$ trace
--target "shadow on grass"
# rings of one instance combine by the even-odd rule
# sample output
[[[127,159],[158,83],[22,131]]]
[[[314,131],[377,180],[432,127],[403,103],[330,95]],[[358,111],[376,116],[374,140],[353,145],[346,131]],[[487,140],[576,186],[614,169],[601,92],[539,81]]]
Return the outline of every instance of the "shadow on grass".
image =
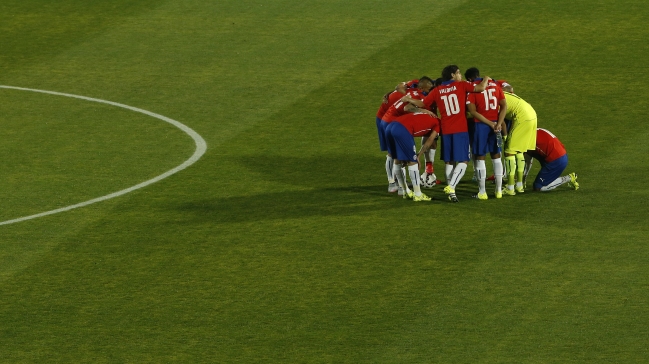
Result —
[[[278,192],[273,193],[244,196],[220,197],[188,202],[174,207],[193,220],[204,220],[218,223],[258,221],[284,219],[298,219],[319,216],[361,215],[365,213],[385,212],[392,210],[397,210],[411,205],[398,196],[387,193],[384,185],[378,186],[364,186],[316,189],[312,190]]]

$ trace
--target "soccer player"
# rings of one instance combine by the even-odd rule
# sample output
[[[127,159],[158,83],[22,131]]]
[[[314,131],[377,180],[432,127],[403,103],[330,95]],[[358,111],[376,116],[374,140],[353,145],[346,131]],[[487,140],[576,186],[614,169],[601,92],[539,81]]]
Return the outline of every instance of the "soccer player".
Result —
[[[467,81],[475,83],[477,79],[477,81],[481,80],[479,70],[475,67],[471,67],[465,71],[465,77]],[[492,80],[492,82],[495,82],[501,89],[505,86],[511,86],[506,80]],[[503,130],[500,130],[504,138],[502,139],[506,139],[507,129],[503,127]],[[485,179],[488,181],[494,181],[495,184],[495,176],[493,174]],[[474,157],[474,171],[478,170],[477,169],[476,160]],[[502,172],[502,176],[504,177],[506,173],[503,165]],[[472,128],[472,123],[469,121],[469,128]],[[477,175],[474,175],[474,179],[477,181],[478,180]],[[503,126],[508,125],[506,120]],[[470,130],[470,134],[472,134],[472,130]],[[502,166],[502,159],[501,164]]]
[[[395,88],[395,90],[383,96],[383,101],[376,115],[376,123],[381,151],[387,151],[387,146],[385,136],[385,127],[387,126],[382,120],[385,114],[393,104],[397,102],[410,90],[419,87],[419,80],[411,80],[411,81],[399,83]],[[393,161],[392,156],[388,153],[386,156],[385,168],[389,185],[388,188],[388,192],[392,193],[397,192],[398,186],[394,179],[393,170]],[[430,78],[424,76],[423,79],[428,79],[430,82]],[[424,82],[424,87],[426,87]]]
[[[417,87],[406,92],[406,96],[409,98],[403,98],[394,103],[386,112],[383,117],[383,121],[384,123],[409,112],[417,112],[416,108],[409,108],[409,106],[413,106],[407,101],[403,99],[410,99],[423,100],[424,98],[433,87],[433,80],[423,75],[419,80]],[[426,154],[427,157],[430,153],[430,149]],[[402,193],[401,189],[398,193]],[[406,173],[405,168],[403,173]],[[385,129],[386,125],[383,126]]]
[[[493,165],[496,183],[495,198],[501,198],[502,194],[501,190],[502,186],[503,167],[501,159],[500,149],[498,145],[496,136],[497,126],[499,122],[503,122],[507,111],[507,104],[502,90],[498,84],[492,80],[488,84],[486,89],[480,93],[471,93],[468,98],[467,106],[474,122],[474,130],[471,142],[471,148],[475,163],[475,167],[479,188],[478,194],[473,196],[481,200],[487,200],[488,196],[486,192],[486,172],[485,157],[487,153],[490,153]],[[469,70],[475,70],[474,74],[479,77],[479,72],[476,67]],[[482,79],[472,77],[472,81],[477,81]]]
[[[426,110],[426,112],[408,113],[390,121],[387,127],[386,131],[388,150],[394,158],[394,168],[393,173],[396,177],[400,187],[406,190],[407,185],[404,176],[401,172],[401,164],[407,164],[408,174],[412,183],[414,194],[408,190],[403,196],[405,198],[412,198],[415,202],[428,201],[432,200],[427,195],[421,192],[419,173],[419,159],[422,153],[426,152],[430,147],[438,134],[440,129],[439,119],[431,112]],[[414,138],[418,136],[428,136],[427,142],[423,144],[419,152],[417,153]]]
[[[511,129],[508,130],[508,136],[505,148],[505,162],[508,174],[508,179],[506,188],[503,192],[508,195],[515,195],[524,192],[523,180],[524,172],[524,158],[523,153],[527,151],[535,148],[536,139],[537,117],[536,113],[532,106],[520,97],[512,93],[513,89],[510,85],[503,88],[507,105],[507,112],[504,118],[512,120]],[[496,128],[503,129],[505,122],[500,120]]]
[[[483,92],[491,79],[486,76],[479,85],[475,85],[466,81],[462,81],[462,73],[457,65],[449,65],[442,70],[442,77],[443,81],[440,86],[433,89],[423,101],[423,105],[414,101],[413,104],[419,107],[425,107],[432,111],[433,105],[437,107],[441,116],[442,146],[442,158],[445,162],[445,170],[447,185],[444,190],[451,202],[459,202],[455,192],[455,188],[465,173],[469,159],[469,140],[466,113],[466,104],[467,94],[471,92]]]
[[[400,99],[404,95],[405,95],[408,88],[406,82],[402,82],[397,85],[393,91],[385,95],[384,96],[381,105],[376,114],[376,124],[381,151],[387,152],[387,144],[384,127],[382,124],[382,118],[387,110],[392,104]],[[397,191],[398,187],[395,181],[392,170],[393,170],[393,159],[388,153],[386,156],[385,168],[389,185],[388,188],[388,192],[393,193]]]
[[[546,129],[538,128],[536,134],[536,146],[534,150],[528,150],[525,154],[526,165],[525,168],[525,179],[531,168],[532,162],[532,158],[539,160],[542,167],[534,181],[533,187],[535,191],[550,191],[566,183],[576,191],[579,187],[576,173],[570,173],[569,175],[561,176],[567,165],[568,161],[567,153],[564,146],[556,136]]]

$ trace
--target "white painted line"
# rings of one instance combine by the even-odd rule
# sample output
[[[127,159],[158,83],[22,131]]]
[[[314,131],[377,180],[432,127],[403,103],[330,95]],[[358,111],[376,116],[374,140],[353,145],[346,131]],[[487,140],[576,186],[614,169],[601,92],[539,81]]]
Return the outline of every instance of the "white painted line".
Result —
[[[192,156],[184,162],[176,167],[158,176],[128,188],[100,197],[76,204],[44,212],[32,215],[4,221],[0,222],[0,225],[7,225],[50,215],[90,205],[99,202],[121,196],[136,190],[150,185],[168,177],[188,167],[198,161],[205,152],[207,147],[205,140],[191,128],[177,121],[162,115],[138,108],[123,104],[105,100],[83,96],[58,92],[19,87],[0,85],[0,88],[34,92],[74,98],[94,102],[106,104],[130,110],[150,116],[166,122],[175,126],[190,136],[195,142],[196,148]]]

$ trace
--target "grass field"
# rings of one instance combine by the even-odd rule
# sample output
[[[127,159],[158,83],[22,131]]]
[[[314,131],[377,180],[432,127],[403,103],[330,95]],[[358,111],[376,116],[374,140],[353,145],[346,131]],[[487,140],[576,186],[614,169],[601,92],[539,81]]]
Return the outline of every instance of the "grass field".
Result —
[[[209,149],[196,164],[162,181],[120,197],[67,212],[0,227],[0,362],[103,362],[164,363],[168,362],[531,363],[645,363],[649,361],[649,189],[645,184],[649,131],[643,117],[649,98],[646,73],[649,4],[632,0],[558,1],[290,1],[157,1],[5,0],[0,3],[0,84],[70,93],[127,104],[173,118],[192,128],[206,140]],[[539,114],[539,126],[553,131],[569,150],[569,170],[579,173],[580,191],[564,188],[545,194],[530,192],[500,200],[479,201],[468,198],[477,188],[467,175],[458,188],[459,204],[445,202],[440,188],[431,204],[416,204],[386,194],[384,155],[378,151],[374,117],[383,94],[400,82],[426,74],[435,78],[447,64],[479,67],[483,74],[509,81]],[[193,140],[169,124],[125,109],[68,98],[0,88],[0,222],[78,203],[138,184],[179,165],[195,152]]]

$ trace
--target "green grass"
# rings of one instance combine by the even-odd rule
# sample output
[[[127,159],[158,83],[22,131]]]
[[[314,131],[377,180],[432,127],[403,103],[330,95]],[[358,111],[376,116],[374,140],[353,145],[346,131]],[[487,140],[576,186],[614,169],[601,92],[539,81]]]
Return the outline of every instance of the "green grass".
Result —
[[[163,114],[187,124],[207,139],[208,151],[195,165],[161,182],[119,198],[61,214],[0,227],[0,351],[4,362],[428,362],[451,363],[646,362],[649,344],[647,194],[644,178],[649,132],[642,114],[647,102],[645,67],[648,6],[634,1],[444,2],[242,1],[43,2],[7,0],[0,5],[0,84],[67,92],[119,102]],[[476,188],[466,177],[458,189],[461,204],[445,203],[440,189],[432,192],[438,200],[425,206],[388,195],[373,119],[382,95],[399,81],[437,73],[451,62],[512,82],[517,93],[534,105],[541,125],[555,133],[569,150],[569,169],[579,173],[582,188],[577,193],[566,188],[483,202],[468,198]],[[108,194],[158,175],[189,158],[194,148],[192,140],[167,123],[122,109],[59,97],[0,89],[1,221]]]

